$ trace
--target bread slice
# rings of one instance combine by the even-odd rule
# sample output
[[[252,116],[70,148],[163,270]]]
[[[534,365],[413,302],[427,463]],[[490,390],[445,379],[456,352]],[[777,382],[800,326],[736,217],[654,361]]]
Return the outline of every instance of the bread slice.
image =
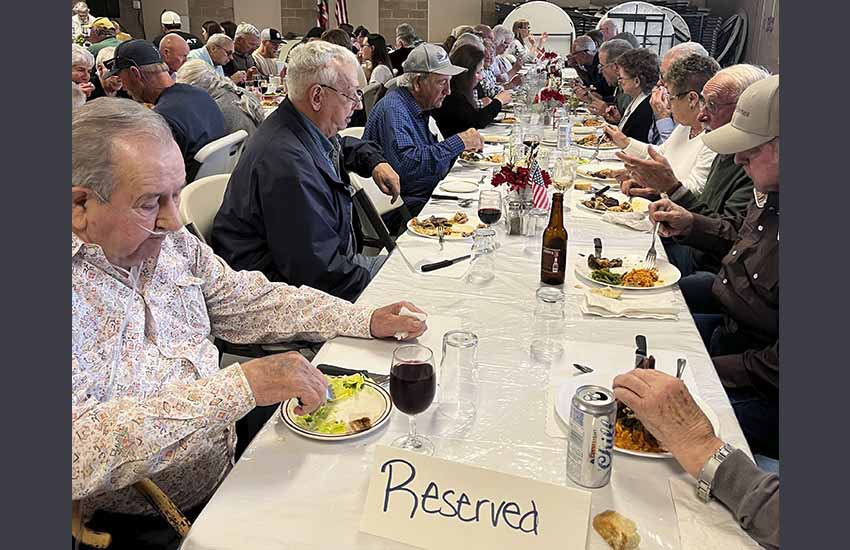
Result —
[[[612,510],[607,510],[594,517],[592,524],[597,533],[605,540],[612,549],[617,550],[632,550],[638,548],[640,541],[640,537],[637,531],[636,524],[631,519],[627,518]]]

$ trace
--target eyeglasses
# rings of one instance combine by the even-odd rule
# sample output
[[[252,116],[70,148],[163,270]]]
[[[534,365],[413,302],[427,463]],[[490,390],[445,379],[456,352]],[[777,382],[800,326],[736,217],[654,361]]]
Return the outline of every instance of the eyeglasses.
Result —
[[[319,84],[321,87],[330,89],[340,95],[352,102],[355,106],[359,105],[362,101],[363,96],[363,92],[359,89],[355,90],[356,98],[352,98],[352,97],[340,91],[329,85]]]
[[[234,55],[234,50],[229,50],[217,45],[215,45],[215,47],[224,52],[228,58],[232,58]]]
[[[705,109],[708,113],[712,114],[716,114],[717,110],[721,107],[725,106],[736,105],[737,101],[733,102],[718,103],[712,100],[706,101],[704,97],[700,93],[699,98],[699,103],[700,109]]]
[[[677,94],[672,94],[668,97],[672,98],[676,98],[677,99],[686,96],[691,93],[695,93],[699,94],[700,93],[695,90],[690,90],[685,92]]]
[[[618,83],[621,82],[634,79],[639,80],[639,78],[634,76],[630,77],[628,77],[618,76],[617,81]]]
[[[102,63],[105,68],[110,71],[115,67],[117,63],[121,62],[121,69],[127,69],[131,67],[139,68],[139,66],[133,59],[122,57],[116,57],[111,59],[105,60]]]
[[[591,51],[592,50],[585,49],[583,50],[579,50],[568,55],[568,57],[573,57],[582,53],[590,53]]]
[[[600,71],[612,66],[615,67],[617,67],[617,63],[615,62],[610,62],[608,63],[599,65],[599,69]]]

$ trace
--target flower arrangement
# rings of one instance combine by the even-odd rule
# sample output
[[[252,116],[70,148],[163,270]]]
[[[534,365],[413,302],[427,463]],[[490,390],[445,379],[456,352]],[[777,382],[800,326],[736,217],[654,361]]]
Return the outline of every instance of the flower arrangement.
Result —
[[[491,183],[495,188],[501,185],[508,185],[511,192],[519,193],[532,186],[531,177],[531,168],[527,167],[525,161],[520,161],[515,164],[507,164],[502,166],[500,170],[493,175]],[[552,182],[549,173],[545,170],[540,169],[540,172],[544,187],[548,188]],[[532,166],[536,166],[535,162]]]
[[[535,108],[536,106],[538,111],[550,112],[562,106],[567,102],[567,98],[556,89],[548,88],[544,88],[534,97]]]

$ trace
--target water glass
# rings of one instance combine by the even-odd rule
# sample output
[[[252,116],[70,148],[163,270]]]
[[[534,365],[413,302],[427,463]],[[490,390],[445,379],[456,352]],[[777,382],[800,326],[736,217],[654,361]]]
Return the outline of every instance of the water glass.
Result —
[[[491,228],[475,229],[473,236],[472,256],[470,270],[467,276],[467,282],[474,284],[484,284],[495,278],[495,260],[493,256],[495,249],[495,230]]]
[[[542,241],[543,233],[548,225],[548,220],[550,212],[546,209],[538,208],[532,208],[526,215],[525,220],[525,233],[527,238],[524,253],[529,256],[536,256],[540,255],[542,248]]]
[[[474,415],[476,406],[477,380],[477,362],[478,338],[476,334],[467,331],[455,330],[444,334],[442,342],[442,357],[438,380],[439,414],[454,419],[463,419],[470,418]]]
[[[575,180],[579,154],[577,147],[570,146],[564,150],[559,151],[555,158],[552,185],[559,191],[563,192],[572,188]]]
[[[434,455],[434,445],[430,439],[416,433],[415,416],[427,410],[433,401],[436,391],[436,373],[432,352],[429,348],[416,344],[398,346],[393,353],[390,375],[390,394],[395,407],[409,416],[409,433],[395,440],[392,446],[427,455]]]
[[[547,362],[556,360],[562,356],[564,351],[565,321],[565,312],[564,305],[565,297],[562,289],[554,287],[541,287],[536,292],[537,302],[533,317],[532,328],[532,338],[530,350],[532,358]]]

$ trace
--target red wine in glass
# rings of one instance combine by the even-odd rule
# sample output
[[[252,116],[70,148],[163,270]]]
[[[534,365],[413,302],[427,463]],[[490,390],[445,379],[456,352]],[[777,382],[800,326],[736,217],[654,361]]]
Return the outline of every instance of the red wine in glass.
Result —
[[[501,209],[497,208],[482,208],[478,210],[478,216],[481,221],[489,225],[498,222],[502,215]]]
[[[432,404],[436,390],[436,372],[433,364],[426,362],[405,362],[393,365],[390,375],[390,392],[394,406],[404,413],[410,415],[415,415],[424,412]]]

